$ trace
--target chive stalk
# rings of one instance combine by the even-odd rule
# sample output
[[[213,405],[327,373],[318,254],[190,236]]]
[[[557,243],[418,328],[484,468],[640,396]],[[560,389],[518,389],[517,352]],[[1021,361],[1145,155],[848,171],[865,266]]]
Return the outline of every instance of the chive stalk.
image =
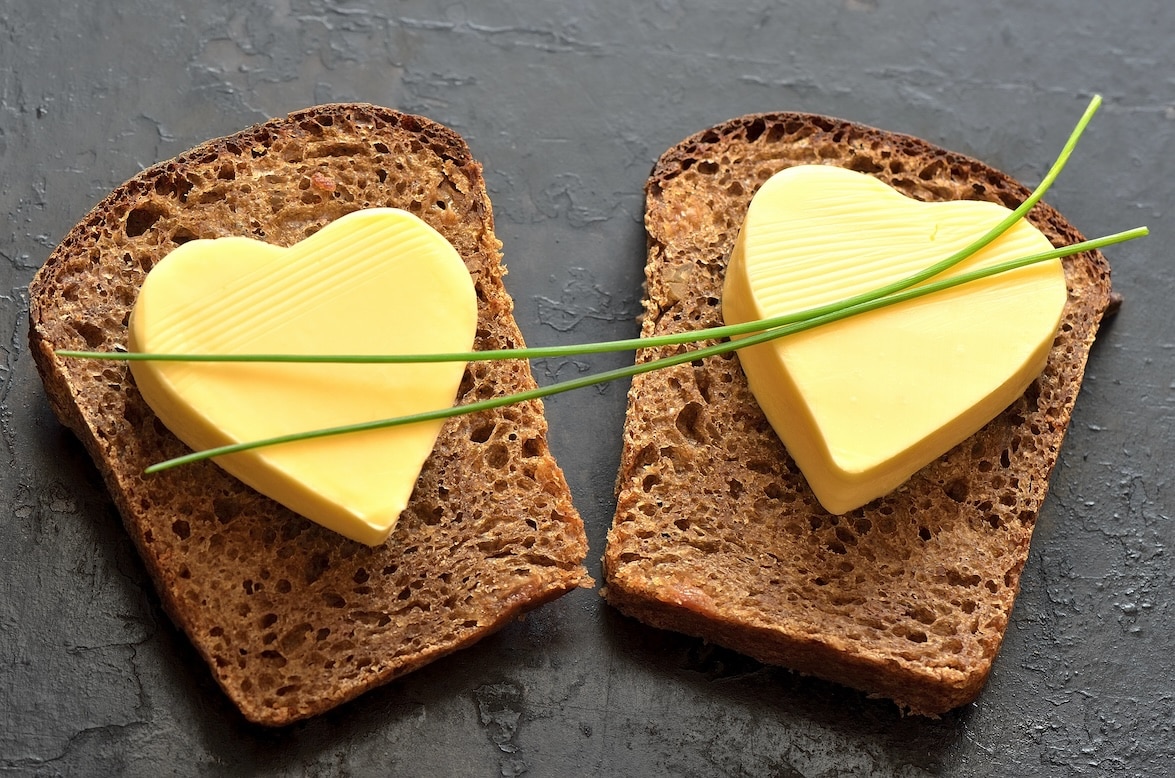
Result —
[[[204,450],[154,464],[145,469],[145,473],[150,474],[186,464],[263,447],[344,434],[382,429],[414,423],[439,420],[497,408],[670,367],[762,343],[863,313],[924,296],[1034,264],[1118,243],[1149,234],[1145,226],[1127,231],[1020,258],[851,305],[843,305],[817,316],[760,331],[734,341],[728,341],[666,357],[585,376],[518,393],[432,411],[392,418],[295,433]]]
[[[527,391],[467,404],[410,415],[284,435],[195,452],[149,466],[144,472],[153,473],[194,462],[273,445],[437,420],[492,409],[633,376],[740,349],[1030,265],[1108,246],[1148,234],[1145,226],[935,281],[929,280],[958,265],[999,238],[1038,203],[1061,172],[1102,101],[1100,96],[1095,94],[1047,174],[1024,202],[966,247],[908,277],[834,303],[758,321],[655,336],[577,345],[431,354],[365,355],[268,354],[173,354],[60,350],[55,353],[63,357],[129,361],[243,362],[359,364],[397,364],[567,357],[687,344],[707,340],[736,339]]]

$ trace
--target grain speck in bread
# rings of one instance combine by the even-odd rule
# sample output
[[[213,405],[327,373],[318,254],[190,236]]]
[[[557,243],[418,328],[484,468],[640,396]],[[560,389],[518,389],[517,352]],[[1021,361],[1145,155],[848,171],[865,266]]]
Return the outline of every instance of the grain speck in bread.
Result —
[[[531,402],[447,421],[418,480],[412,500],[387,544],[371,549],[313,524],[241,484],[209,462],[144,477],[143,467],[186,452],[140,398],[125,364],[57,358],[54,349],[114,350],[126,344],[128,318],[145,273],[173,248],[187,240],[237,235],[290,246],[346,213],[365,207],[399,207],[420,217],[452,243],[473,276],[479,309],[476,349],[521,347],[481,169],[458,134],[432,121],[367,104],[317,106],[205,144],[142,172],[103,200],[63,240],[31,284],[31,346],[54,412],[81,439],[98,466],[169,613],[190,638],[225,691],[251,721],[280,726],[325,710],[490,634],[527,610],[591,582],[583,565],[587,540],[563,475],[549,451],[542,404]],[[534,387],[526,361],[470,364],[456,398],[464,403]]]
[[[637,376],[629,393],[616,513],[604,557],[605,597],[619,610],[651,625],[695,635],[757,658],[892,699],[909,712],[936,716],[972,700],[979,693],[1003,639],[1034,526],[1077,394],[1090,346],[1111,298],[1108,263],[1094,251],[1064,260],[1069,297],[1046,368],[1024,395],[975,435],[923,469],[897,491],[840,517],[829,514],[817,502],[751,395],[736,355],[729,355]],[[983,199],[1016,208],[1030,190],[982,163],[913,138],[822,116],[779,113],[740,117],[688,138],[661,156],[646,186],[648,253],[642,336],[718,326],[725,265],[752,196],[774,172],[799,164],[834,164],[872,175],[920,200]],[[1042,203],[1028,217],[1056,246],[1083,240],[1058,212]],[[670,348],[640,352],[641,361],[677,351]]]

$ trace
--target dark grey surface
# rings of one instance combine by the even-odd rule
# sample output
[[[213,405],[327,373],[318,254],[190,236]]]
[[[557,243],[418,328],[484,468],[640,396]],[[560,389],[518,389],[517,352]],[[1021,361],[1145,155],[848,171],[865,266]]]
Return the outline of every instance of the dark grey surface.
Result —
[[[718,0],[603,1],[565,6],[540,2],[274,3],[121,2],[69,4],[0,1],[0,511],[0,771],[18,775],[684,775],[807,776],[1166,775],[1175,773],[1172,479],[1175,370],[1171,209],[1175,115],[1175,5],[1166,0],[991,3],[878,0],[751,2],[734,11]],[[1034,185],[1095,90],[1107,102],[1049,199],[1089,236],[1149,223],[1152,237],[1109,253],[1126,306],[1099,339],[1038,530],[1004,648],[980,700],[938,721],[901,717],[892,705],[627,621],[587,590],[566,597],[487,641],[315,720],[277,732],[244,724],[185,640],[167,621],[90,462],[47,409],[26,345],[27,283],[59,238],[104,194],[143,167],[201,141],[316,102],[360,99],[427,115],[462,132],[485,167],[521,327],[535,345],[633,335],[643,260],[642,184],[656,155],[686,135],[741,113],[779,109],[823,112],[913,134],[980,158]],[[595,575],[609,522],[626,386],[615,385],[550,400],[551,439],[588,526]],[[537,365],[541,383],[588,369],[590,363],[562,360]],[[595,369],[624,360],[592,358]]]

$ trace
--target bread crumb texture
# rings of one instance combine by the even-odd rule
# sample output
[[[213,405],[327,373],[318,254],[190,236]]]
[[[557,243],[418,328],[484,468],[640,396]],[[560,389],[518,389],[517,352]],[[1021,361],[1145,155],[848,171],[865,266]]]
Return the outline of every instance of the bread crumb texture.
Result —
[[[823,511],[757,405],[734,354],[635,377],[629,395],[616,513],[604,559],[607,599],[620,610],[652,625],[696,635],[757,658],[893,699],[906,711],[935,716],[972,700],[981,688],[1004,636],[1035,522],[1078,390],[1089,349],[1110,296],[1109,267],[1096,251],[1064,260],[1069,297],[1046,369],[1025,394],[977,434],[923,469],[897,491],[843,516]],[[725,266],[753,193],[780,169],[799,164],[835,164],[872,175],[919,200],[982,199],[1015,208],[1030,192],[1011,179],[979,162],[907,137],[821,116],[785,113],[742,117],[688,138],[661,157],[647,184],[646,225],[649,237],[643,336],[721,325],[719,305]],[[1039,204],[1028,217],[1056,246],[1079,241],[1082,236],[1049,206]],[[673,347],[641,352],[641,361],[678,352]]]
[[[445,426],[421,474],[409,506],[387,545],[372,549],[327,531],[260,495],[206,462],[143,477],[145,466],[186,452],[143,402],[125,364],[58,359],[54,348],[116,350],[125,346],[128,320],[140,284],[151,267],[177,245],[193,239],[238,235],[289,246],[350,211],[370,207],[399,207],[421,217],[454,245],[474,278],[479,308],[476,349],[512,348],[524,345],[502,279],[504,272],[480,166],[457,133],[427,120],[366,104],[318,106],[205,144],[143,172],[111,194],[65,237],[31,285],[31,348],[55,412],[81,439],[97,463],[173,619],[184,629],[228,695],[255,722],[278,726],[318,713],[485,636],[531,608],[587,584],[585,532],[563,475],[548,449],[542,404],[534,402],[452,419]],[[463,403],[532,388],[535,384],[526,362],[473,363],[464,374],[457,401]]]

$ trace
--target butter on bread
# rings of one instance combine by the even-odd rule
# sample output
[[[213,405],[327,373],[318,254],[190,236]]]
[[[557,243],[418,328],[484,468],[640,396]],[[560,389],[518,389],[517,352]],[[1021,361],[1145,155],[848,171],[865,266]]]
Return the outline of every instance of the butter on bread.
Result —
[[[164,608],[189,637],[226,693],[252,722],[280,726],[323,711],[478,640],[533,608],[592,582],[583,566],[587,538],[562,473],[548,448],[543,406],[537,401],[448,420],[388,544],[370,548],[315,525],[246,487],[208,461],[145,477],[144,467],[187,451],[144,404],[125,364],[59,358],[55,349],[115,350],[126,344],[128,317],[147,271],[174,247],[191,239],[241,235],[288,247],[348,212],[370,207],[398,207],[422,218],[454,246],[473,277],[479,306],[475,349],[519,348],[524,342],[513,317],[483,173],[460,135],[430,120],[362,103],[316,106],[207,143],[142,172],[105,198],[63,239],[30,286],[30,343],[52,408],[90,452],[158,589]],[[471,363],[461,381],[458,403],[520,391],[536,386],[526,361]]]
[[[652,626],[684,632],[757,658],[892,699],[909,712],[937,716],[977,697],[1000,647],[1029,550],[1030,539],[1075,401],[1090,347],[1111,299],[1109,266],[1098,252],[1064,259],[1068,298],[1044,371],[1014,403],[980,431],[920,471],[896,491],[839,517],[822,509],[753,398],[735,354],[636,376],[629,394],[615,516],[604,557],[605,596],[617,609]],[[725,267],[753,193],[775,172],[799,164],[832,164],[870,174],[917,200],[983,199],[1015,208],[1030,190],[978,161],[913,138],[815,114],[774,113],[737,118],[689,137],[662,155],[646,184],[647,265],[642,336],[718,326]],[[1080,233],[1052,208],[1041,203],[1027,216],[1056,246],[1082,240]],[[675,349],[645,349],[637,359],[648,360]]]

